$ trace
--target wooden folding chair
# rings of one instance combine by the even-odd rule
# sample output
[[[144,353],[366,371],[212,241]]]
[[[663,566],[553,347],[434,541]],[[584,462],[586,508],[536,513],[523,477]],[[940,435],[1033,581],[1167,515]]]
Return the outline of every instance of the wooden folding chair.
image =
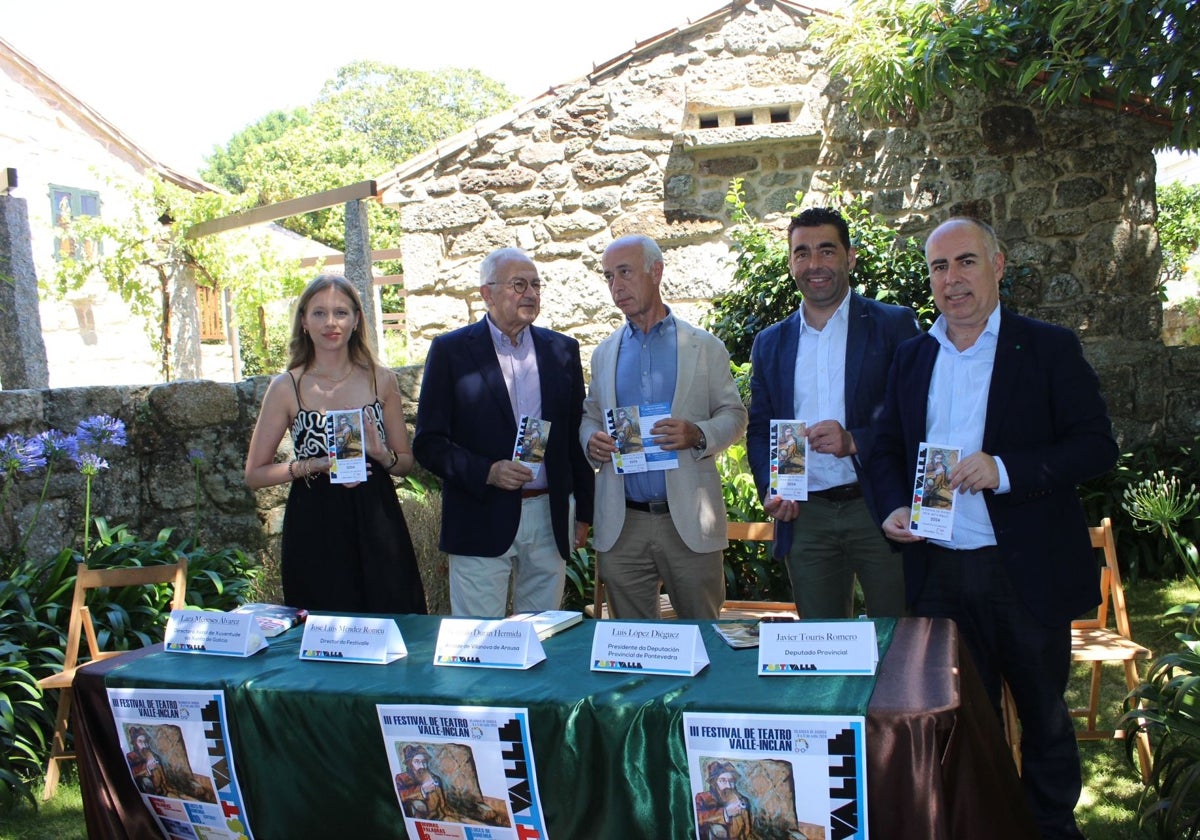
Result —
[[[791,602],[727,600],[722,604],[721,619],[761,618],[765,615],[796,614],[795,604]],[[727,538],[731,541],[772,541],[775,526],[770,522],[738,522],[730,521],[727,525]],[[591,617],[609,618],[608,606],[604,597],[604,588],[597,556],[594,578],[595,583],[593,604],[585,607],[585,613]],[[659,618],[675,618],[675,611],[668,594],[660,594]]]
[[[187,575],[187,559],[181,556],[177,563],[125,568],[93,569],[81,564],[78,569],[68,625],[67,641],[62,672],[40,679],[39,686],[45,691],[56,689],[60,691],[52,739],[52,749],[46,772],[43,800],[50,800],[56,791],[60,776],[59,762],[74,759],[76,754],[67,748],[67,731],[73,696],[72,686],[76,671],[88,663],[118,655],[124,651],[104,651],[100,649],[95,628],[86,601],[88,591],[100,588],[115,588],[170,583],[174,585],[171,609],[182,609],[185,604]],[[89,658],[86,662],[80,662],[81,636],[86,636]]]
[[[1133,691],[1140,683],[1136,663],[1150,659],[1151,651],[1133,641],[1126,605],[1110,518],[1105,517],[1099,526],[1089,527],[1092,548],[1102,551],[1104,562],[1100,569],[1101,601],[1095,616],[1074,621],[1071,626],[1071,654],[1073,663],[1090,663],[1091,671],[1087,706],[1071,709],[1071,716],[1084,719],[1085,726],[1076,730],[1077,740],[1123,739],[1127,733],[1120,729],[1098,728],[1098,720],[1103,664],[1118,663],[1123,667],[1127,691]],[[1020,733],[1011,696],[1005,684],[1003,702],[1006,734],[1019,772],[1021,768]],[[1150,781],[1151,755],[1148,736],[1142,731],[1136,735],[1140,769],[1143,783]]]
[[[1102,550],[1105,562],[1101,569],[1101,603],[1094,618],[1081,619],[1072,623],[1072,661],[1092,664],[1088,704],[1082,708],[1072,709],[1072,715],[1086,720],[1086,727],[1076,731],[1079,740],[1122,739],[1127,735],[1124,730],[1099,728],[1097,722],[1102,672],[1100,667],[1106,663],[1118,663],[1123,667],[1127,691],[1133,691],[1141,683],[1136,663],[1151,659],[1151,651],[1133,641],[1110,519],[1105,517],[1099,526],[1089,528],[1093,548]],[[1148,737],[1144,732],[1136,735],[1140,767],[1143,781],[1148,783],[1150,776],[1151,755]],[[1115,628],[1110,627],[1110,612]]]

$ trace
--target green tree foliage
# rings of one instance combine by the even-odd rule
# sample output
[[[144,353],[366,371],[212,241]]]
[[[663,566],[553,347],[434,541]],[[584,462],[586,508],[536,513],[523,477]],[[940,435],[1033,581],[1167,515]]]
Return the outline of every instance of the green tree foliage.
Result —
[[[736,254],[734,291],[716,298],[704,325],[725,342],[734,363],[748,363],[754,337],[764,329],[794,313],[802,299],[789,273],[786,231],[773,229],[754,217],[746,207],[742,181],[735,178],[725,199],[734,225],[729,231]],[[854,288],[865,296],[913,308],[924,327],[930,325],[934,315],[921,244],[899,238],[885,220],[871,213],[860,196],[846,201],[844,196],[834,195],[828,204],[839,209],[847,220],[858,259],[850,279]],[[797,194],[797,207],[804,196]]]
[[[1156,226],[1159,236],[1162,258],[1160,281],[1163,285],[1183,278],[1188,262],[1200,247],[1200,185],[1192,186],[1177,181],[1157,188],[1158,217]]]
[[[965,86],[1028,93],[1047,106],[1097,99],[1163,119],[1171,128],[1170,143],[1180,149],[1200,149],[1200,122],[1195,101],[1200,84],[1200,19],[1194,0],[1104,0],[854,0],[844,9],[814,26],[814,37],[829,44],[831,78],[847,78],[852,99],[861,108],[884,116],[890,109],[925,108],[937,94],[948,95]]]
[[[441,139],[511,105],[514,98],[503,85],[474,70],[452,68],[431,72],[405,69],[373,61],[357,61],[342,67],[323,87],[311,106],[288,113],[272,112],[231,139],[224,149],[215,150],[202,174],[208,180],[231,191],[251,195],[253,205],[267,205],[378,177]],[[283,226],[337,249],[344,250],[344,218],[340,206],[280,221]],[[373,248],[389,248],[398,244],[396,211],[370,203],[369,208]]]
[[[369,154],[389,166],[395,166],[441,139],[462,131],[480,120],[511,105],[515,99],[504,85],[473,69],[449,68],[433,72],[405,69],[373,61],[357,61],[339,69],[334,79],[326,82],[314,107],[315,113],[335,116],[344,131],[365,140]]]
[[[250,149],[274,141],[291,130],[311,123],[312,118],[307,109],[301,108],[291,112],[273,111],[232,137],[225,148],[215,147],[207,162],[203,175],[210,183],[220,186],[236,194],[244,193],[247,189],[243,174],[244,161]]]

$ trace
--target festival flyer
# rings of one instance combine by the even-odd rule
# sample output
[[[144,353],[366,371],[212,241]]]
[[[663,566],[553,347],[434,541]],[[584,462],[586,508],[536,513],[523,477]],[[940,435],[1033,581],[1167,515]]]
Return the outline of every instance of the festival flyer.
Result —
[[[658,421],[668,419],[670,415],[670,405],[666,403],[650,403],[636,406],[617,407],[605,411],[606,430],[614,439],[618,450],[611,455],[616,472],[621,474],[678,469],[677,452],[661,450],[650,431]]]
[[[124,759],[144,802],[153,815],[165,837],[213,840],[252,837],[234,767],[222,691],[108,688],[107,693],[116,728],[125,754]]]
[[[408,837],[435,840],[536,840],[547,836],[537,783],[527,709],[413,704],[409,705],[381,704],[377,707],[384,743]]]
[[[809,453],[806,432],[806,424],[802,421],[791,419],[780,420],[776,419],[770,422],[769,442],[771,455],[770,468],[769,494],[787,500],[806,501],[808,496],[807,473],[806,468]]]
[[[764,715],[684,712],[683,723],[697,840],[714,837],[803,837],[809,840],[864,840],[868,839],[865,745],[865,718],[858,716]]]
[[[531,470],[535,479],[538,477],[544,460],[545,451],[552,423],[547,420],[522,414],[511,460],[519,462]]]
[[[348,483],[365,481],[367,477],[366,461],[364,447],[362,409],[328,411],[326,415],[326,429],[330,468],[329,474],[331,483]]]
[[[957,495],[950,487],[950,478],[961,457],[961,449],[945,445],[922,442],[919,446],[914,483],[914,491],[910,519],[910,531],[920,536],[937,540],[949,540],[951,536]]]

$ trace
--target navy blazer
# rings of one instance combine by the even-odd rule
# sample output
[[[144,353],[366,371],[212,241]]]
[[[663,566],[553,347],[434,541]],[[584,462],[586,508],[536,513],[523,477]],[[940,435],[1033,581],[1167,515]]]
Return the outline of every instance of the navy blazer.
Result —
[[[1066,328],[1023,317],[1002,309],[994,366],[988,394],[982,450],[1003,460],[1011,484],[1008,494],[983,491],[1000,554],[1015,589],[1035,617],[1050,625],[1066,624],[1100,603],[1097,566],[1076,486],[1113,468],[1119,455],[1096,372],[1085,359],[1077,336]],[[911,506],[918,446],[926,437],[928,391],[940,344],[932,336],[924,335],[901,345],[892,364],[884,407],[876,424],[875,446],[867,465],[881,520],[898,508]],[[927,544],[922,541],[903,546],[909,603],[919,594],[928,571]]]
[[[521,516],[521,494],[487,484],[488,471],[495,461],[512,459],[517,432],[510,399],[486,319],[435,338],[428,353],[421,386],[413,448],[417,462],[443,480],[442,526],[439,547],[446,553],[473,556],[499,556],[512,546]],[[592,522],[595,474],[578,441],[585,389],[577,340],[547,329],[531,325],[530,332],[538,363],[543,418],[551,423],[544,457],[556,545],[565,560],[574,546],[568,498],[574,493],[577,521]]]
[[[913,312],[908,308],[879,302],[852,292],[849,304],[844,389],[846,411],[845,426],[854,438],[858,454],[853,460],[868,506],[874,511],[870,485],[861,476],[861,466],[872,445],[872,418],[882,403],[887,382],[887,373],[897,346],[920,332]],[[769,481],[770,459],[769,433],[771,419],[791,419],[794,413],[794,376],[802,319],[798,310],[783,321],[764,330],[756,336],[752,350],[751,402],[747,438],[747,453],[760,498],[765,500]],[[793,522],[776,522],[773,556],[784,559],[789,553],[793,536]]]

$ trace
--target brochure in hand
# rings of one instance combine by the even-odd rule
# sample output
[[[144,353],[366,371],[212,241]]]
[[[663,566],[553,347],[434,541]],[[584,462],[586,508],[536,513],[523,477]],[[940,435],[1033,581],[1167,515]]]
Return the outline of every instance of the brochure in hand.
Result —
[[[278,636],[287,630],[304,622],[308,614],[307,610],[288,606],[264,603],[246,603],[231,612],[242,614],[248,613],[254,615],[264,636],[268,638]]]
[[[531,470],[536,480],[541,470],[551,426],[551,421],[526,415],[521,416],[513,452],[512,460],[520,462]]]
[[[326,428],[330,467],[329,476],[332,483],[349,483],[365,481],[367,477],[366,460],[364,447],[362,410],[358,409],[329,411],[326,415]]]
[[[945,540],[951,540],[957,495],[950,487],[950,478],[961,457],[961,449],[946,445],[923,442],[919,445],[910,518],[910,531],[926,538]]]
[[[805,422],[793,419],[771,420],[770,427],[770,450],[771,454],[769,492],[771,496],[789,500],[806,501],[808,496],[807,463],[809,452]]]

